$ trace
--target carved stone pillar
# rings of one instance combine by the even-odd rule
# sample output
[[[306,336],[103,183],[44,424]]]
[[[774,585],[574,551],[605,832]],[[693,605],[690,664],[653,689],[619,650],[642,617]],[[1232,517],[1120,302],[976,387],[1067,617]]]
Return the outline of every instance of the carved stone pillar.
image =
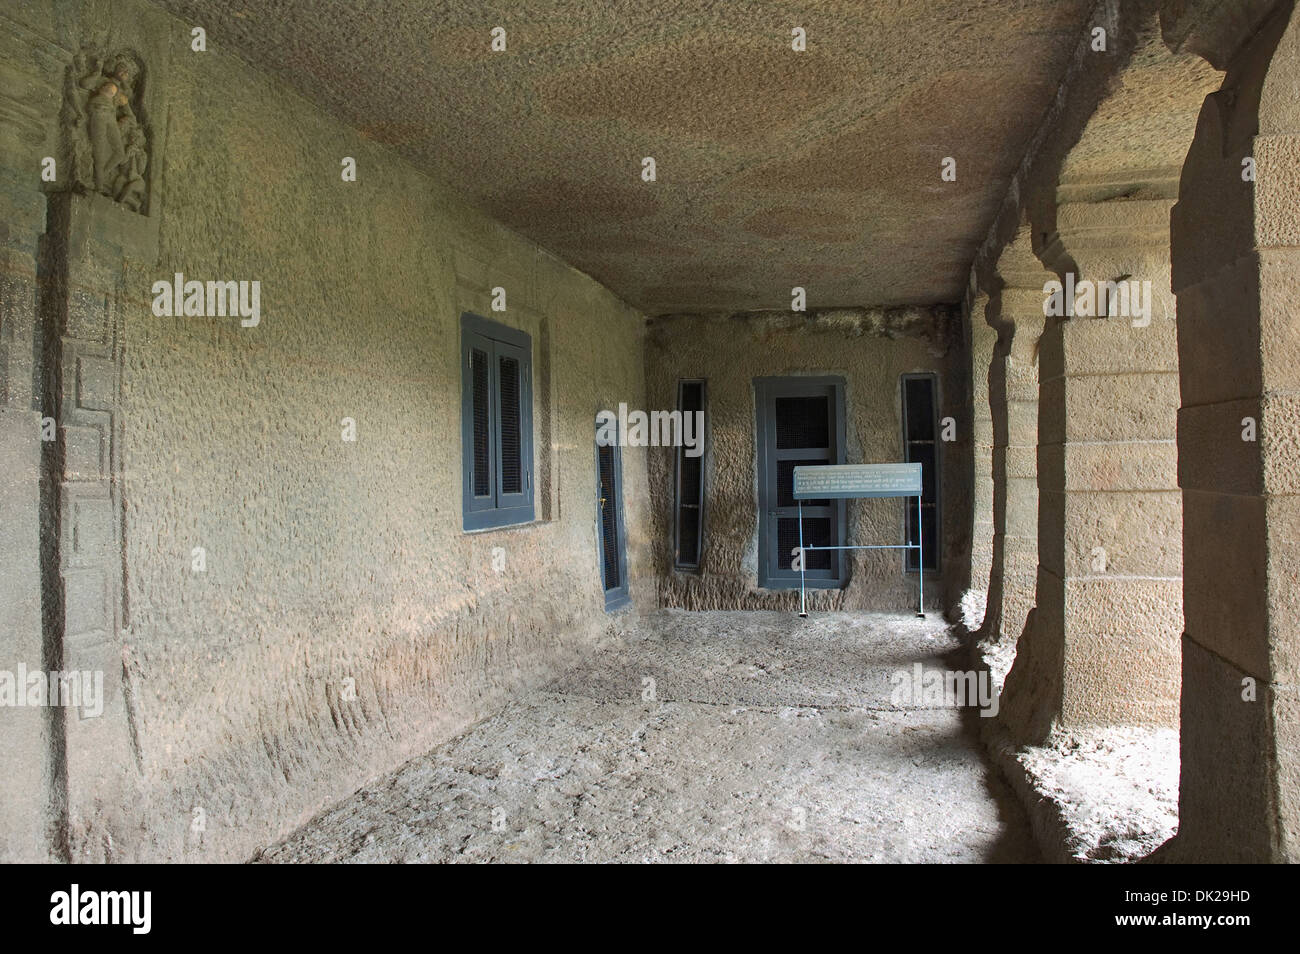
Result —
[[[1080,315],[1052,321],[1042,340],[1039,621],[1063,635],[1061,725],[1176,725],[1178,708],[1178,636],[1182,627],[1181,570],[1181,502],[1176,483],[1175,417],[1179,398],[1174,304],[1169,289],[1168,200],[1117,199],[1106,202],[1064,204],[1058,212],[1058,236],[1042,255],[1057,271],[1101,289],[1112,280],[1130,299],[1095,296],[1096,308],[1112,315]]]
[[[993,456],[994,434],[989,389],[989,379],[998,337],[997,330],[988,323],[986,313],[989,303],[988,294],[981,293],[972,306],[970,317],[971,345],[970,349],[973,402],[973,527],[970,587],[987,595],[992,570],[994,527],[993,480]]]
[[[1034,603],[1037,562],[1037,492],[1038,340],[1043,328],[1043,283],[1051,277],[1033,257],[1026,229],[1001,254],[997,272],[1004,284],[999,294],[994,322],[1000,334],[989,382],[995,443],[993,453],[995,538],[986,632],[989,638],[1018,640]]]
[[[1166,22],[1165,34],[1228,69],[1222,89],[1207,98],[1183,172],[1171,228],[1182,401],[1178,422],[1178,466],[1184,506],[1184,586],[1186,625],[1182,648],[1180,828],[1171,857],[1200,861],[1300,861],[1300,519],[1300,263],[1300,98],[1300,21],[1290,3],[1243,2],[1239,4],[1167,4],[1183,16]]]

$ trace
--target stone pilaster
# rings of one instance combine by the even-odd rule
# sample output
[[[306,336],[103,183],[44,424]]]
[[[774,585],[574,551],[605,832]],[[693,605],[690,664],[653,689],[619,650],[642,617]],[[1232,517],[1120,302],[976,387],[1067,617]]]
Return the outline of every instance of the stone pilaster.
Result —
[[[157,258],[157,220],[129,211],[103,196],[63,193],[50,196],[49,228],[43,240],[41,307],[45,330],[46,412],[57,423],[57,438],[48,449],[47,552],[48,623],[54,635],[52,668],[102,677],[102,713],[85,708],[64,708],[64,789],[68,849],[71,860],[110,860],[117,832],[104,828],[103,817],[121,818],[135,796],[139,765],[127,665],[130,653],[128,608],[126,604],[122,396],[124,315],[148,307],[147,289],[129,286],[132,276],[143,283],[138,267],[152,265]]]

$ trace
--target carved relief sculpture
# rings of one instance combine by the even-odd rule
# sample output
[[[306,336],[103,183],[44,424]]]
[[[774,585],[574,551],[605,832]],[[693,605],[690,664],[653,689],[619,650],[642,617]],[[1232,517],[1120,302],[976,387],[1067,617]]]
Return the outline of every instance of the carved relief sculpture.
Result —
[[[145,179],[149,150],[148,134],[139,119],[141,66],[135,55],[122,51],[104,55],[92,47],[86,47],[75,56],[67,75],[63,116],[63,130],[68,143],[72,186],[75,191],[97,193],[113,199],[132,211],[141,212],[146,198],[147,184]]]

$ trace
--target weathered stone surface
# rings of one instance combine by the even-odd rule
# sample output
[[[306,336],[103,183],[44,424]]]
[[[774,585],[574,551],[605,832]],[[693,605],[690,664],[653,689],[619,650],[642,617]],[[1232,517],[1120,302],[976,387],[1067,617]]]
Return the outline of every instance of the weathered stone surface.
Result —
[[[1108,575],[1181,578],[1183,562],[1182,554],[1183,512],[1182,496],[1175,489],[1117,494],[1099,493],[1074,493],[1063,496],[1066,508],[1065,525],[1070,529],[1065,539],[1065,571],[1072,575]]]
[[[1244,673],[1188,636],[1182,643],[1182,677],[1184,697],[1197,703],[1184,707],[1181,726],[1180,828],[1173,860],[1195,859],[1200,862],[1260,862],[1278,859],[1274,846],[1274,807],[1271,778],[1274,769],[1272,721],[1267,683],[1260,683],[1254,702],[1243,699]],[[1206,778],[1214,778],[1214,785],[1205,785]]]
[[[1112,492],[1172,490],[1176,485],[1177,448],[1172,440],[1154,441],[1140,442],[1119,442],[1100,444],[1075,443],[1041,446],[1039,453],[1040,489],[1042,493],[1062,491]]]
[[[15,675],[20,664],[35,672],[43,667],[39,562],[34,558],[39,549],[40,518],[39,507],[40,414],[0,407],[0,445],[6,455],[0,481],[0,526],[5,531],[0,539],[0,670]],[[48,858],[49,794],[54,765],[48,712],[45,708],[0,706],[0,835],[0,860],[40,862]]]
[[[1023,816],[1000,781],[967,746],[975,740],[953,709],[893,701],[894,677],[919,662],[927,670],[942,668],[940,654],[958,645],[925,621],[859,614],[815,615],[803,621],[784,613],[668,613],[654,614],[550,685],[521,695],[500,713],[342,801],[260,856],[263,862],[466,862],[867,861],[1022,862],[1036,859]],[[641,698],[645,678],[654,679],[656,699]]]
[[[323,13],[309,0],[263,6],[220,0],[166,0],[165,8],[208,29],[210,39],[273,71],[311,99],[419,164],[456,182],[492,214],[593,276],[646,312],[787,308],[791,285],[806,286],[812,307],[956,302],[961,296],[969,263],[1035,125],[1055,93],[1064,63],[1093,6],[1092,0],[1030,0],[1011,9],[990,0],[925,0],[884,6],[809,0],[785,17],[759,6],[673,0],[596,6],[576,0],[546,0],[522,10],[513,4],[446,3],[433,15],[420,0],[389,0]],[[492,53],[490,30],[498,24],[507,31],[507,51]],[[657,159],[657,183],[641,182],[641,159]],[[791,50],[791,28],[807,29],[807,51]],[[940,180],[941,160],[957,159],[957,181]]]

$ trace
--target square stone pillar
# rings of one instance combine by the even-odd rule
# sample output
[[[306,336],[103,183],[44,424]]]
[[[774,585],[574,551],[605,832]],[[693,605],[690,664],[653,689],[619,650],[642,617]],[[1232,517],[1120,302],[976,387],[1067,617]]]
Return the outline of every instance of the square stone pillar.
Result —
[[[1038,622],[1045,636],[1060,643],[1060,725],[1065,728],[1105,725],[1175,726],[1178,720],[1179,674],[1178,639],[1182,628],[1181,503],[1176,482],[1175,416],[1179,401],[1174,312],[1169,291],[1168,200],[1117,200],[1062,206],[1058,218],[1060,234],[1042,256],[1082,282],[1134,281],[1149,297],[1149,315],[1141,314],[1143,297],[1125,307],[1112,299],[1108,316],[1052,318],[1042,338],[1039,429],[1039,535]]]
[[[1223,90],[1208,97],[1186,162],[1172,221],[1173,287],[1177,295],[1182,403],[1178,425],[1179,479],[1184,495],[1186,632],[1183,640],[1180,829],[1172,857],[1198,861],[1300,861],[1300,469],[1300,197],[1300,28],[1289,4],[1281,4],[1253,35],[1240,20],[1208,25],[1197,41],[1229,66]]]
[[[973,399],[973,526],[970,587],[974,590],[987,592],[993,565],[994,499],[992,464],[994,433],[989,387],[990,374],[999,333],[986,321],[987,295],[981,295],[972,308],[970,318],[971,336],[971,375]]]
[[[1018,639],[1036,602],[1036,577],[1038,562],[1037,522],[1039,505],[1037,463],[1039,387],[1039,346],[1044,325],[1041,286],[1037,288],[1007,288],[1003,290],[1003,318],[1014,324],[1015,331],[1004,361],[1005,398],[1006,402],[1005,501],[1002,615],[1005,636]]]

